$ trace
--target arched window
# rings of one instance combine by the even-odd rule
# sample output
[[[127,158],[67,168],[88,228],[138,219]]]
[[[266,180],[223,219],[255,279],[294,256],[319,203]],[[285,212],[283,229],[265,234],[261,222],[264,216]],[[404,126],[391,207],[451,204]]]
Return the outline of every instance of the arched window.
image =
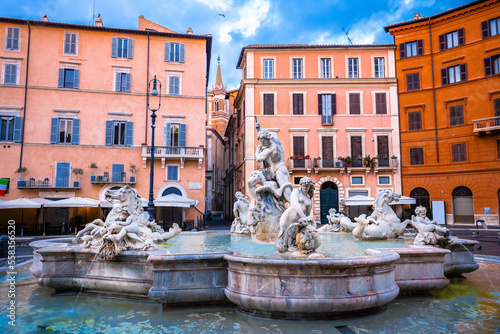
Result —
[[[453,197],[464,197],[469,198],[473,196],[472,191],[468,188],[464,186],[460,186],[456,188],[455,188],[452,193]]]
[[[430,209],[430,197],[428,191],[423,188],[419,187],[414,189],[410,192],[410,197],[414,198],[416,199],[416,203],[411,205],[411,209],[413,213],[414,211],[417,206],[421,206],[426,207],[428,212]]]
[[[219,111],[219,101],[217,100],[215,100],[214,106],[214,110],[217,111]]]
[[[182,196],[182,194],[180,190],[174,187],[170,187],[170,188],[165,189],[162,194],[162,197],[171,194],[175,194],[181,196]]]
[[[453,211],[454,223],[474,223],[474,214],[473,195],[472,191],[468,188],[464,186],[459,186],[453,190],[452,194],[453,202]]]

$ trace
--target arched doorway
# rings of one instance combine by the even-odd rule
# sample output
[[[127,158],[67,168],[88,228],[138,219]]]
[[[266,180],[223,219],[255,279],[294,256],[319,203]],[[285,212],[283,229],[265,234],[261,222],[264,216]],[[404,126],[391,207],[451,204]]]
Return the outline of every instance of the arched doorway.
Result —
[[[182,221],[182,208],[178,207],[159,207],[159,224],[165,229],[170,227],[175,223],[181,225]],[[178,188],[174,187],[169,187],[164,190],[161,194],[162,197],[172,194],[183,196],[182,192]]]
[[[468,188],[464,186],[459,186],[453,190],[452,194],[453,200],[453,209],[454,223],[474,223],[474,213],[473,196],[472,191]]]
[[[339,205],[338,186],[333,182],[329,181],[321,184],[320,197],[320,214],[321,224],[327,224],[328,222],[327,216],[330,208],[335,208],[339,212]]]
[[[430,209],[430,197],[428,191],[423,188],[419,187],[414,189],[410,192],[410,197],[414,198],[416,199],[416,203],[411,205],[411,211],[414,212],[415,208],[418,206],[422,206],[426,208],[429,213]]]

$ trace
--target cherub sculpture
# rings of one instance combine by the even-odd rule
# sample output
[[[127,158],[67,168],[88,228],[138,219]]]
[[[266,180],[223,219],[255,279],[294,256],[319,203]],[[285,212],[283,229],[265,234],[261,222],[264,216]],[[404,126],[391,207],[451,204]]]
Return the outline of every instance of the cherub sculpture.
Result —
[[[427,210],[424,206],[417,206],[415,210],[415,215],[412,215],[411,220],[408,220],[409,225],[413,226],[418,232],[417,236],[415,237],[414,244],[417,245],[435,245],[437,244],[445,248],[451,241],[449,236],[449,232],[446,227],[438,225],[436,221],[432,221],[426,216]]]
[[[235,217],[231,227],[231,233],[238,234],[246,234],[251,232],[248,226],[249,214],[250,214],[249,209],[249,198],[238,191],[234,196],[238,199],[235,203],[233,208],[233,212]]]

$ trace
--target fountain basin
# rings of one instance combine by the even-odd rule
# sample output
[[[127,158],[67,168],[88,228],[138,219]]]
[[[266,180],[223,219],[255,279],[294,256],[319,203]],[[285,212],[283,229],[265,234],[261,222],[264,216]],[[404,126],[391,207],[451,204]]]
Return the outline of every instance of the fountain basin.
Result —
[[[395,262],[399,259],[399,255],[391,251],[369,249],[363,256],[347,258],[307,259],[272,259],[232,254],[226,254],[224,258],[228,264],[228,284],[225,290],[226,296],[243,311],[257,315],[275,318],[298,319],[320,319],[346,316],[369,312],[379,309],[397,297],[399,290],[394,277]]]
[[[474,259],[473,250],[474,246],[480,242],[476,240],[460,239],[456,239],[451,246],[451,252],[445,256],[444,273],[445,275],[450,277],[455,276],[459,276],[464,273],[468,273],[477,270],[479,266]]]

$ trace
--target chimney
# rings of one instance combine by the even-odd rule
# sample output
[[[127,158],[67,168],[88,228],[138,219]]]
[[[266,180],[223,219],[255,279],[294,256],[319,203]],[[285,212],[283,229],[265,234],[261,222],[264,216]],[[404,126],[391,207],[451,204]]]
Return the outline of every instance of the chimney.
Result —
[[[420,13],[419,12],[415,12],[417,13],[414,13],[414,20],[417,20],[422,18]]]
[[[186,34],[194,34],[193,31],[194,30],[190,27],[189,26],[186,32]]]
[[[49,22],[49,20],[46,14],[42,17],[42,22]]]
[[[103,27],[103,24],[102,19],[99,13],[98,16],[95,21],[95,26],[99,27]]]

